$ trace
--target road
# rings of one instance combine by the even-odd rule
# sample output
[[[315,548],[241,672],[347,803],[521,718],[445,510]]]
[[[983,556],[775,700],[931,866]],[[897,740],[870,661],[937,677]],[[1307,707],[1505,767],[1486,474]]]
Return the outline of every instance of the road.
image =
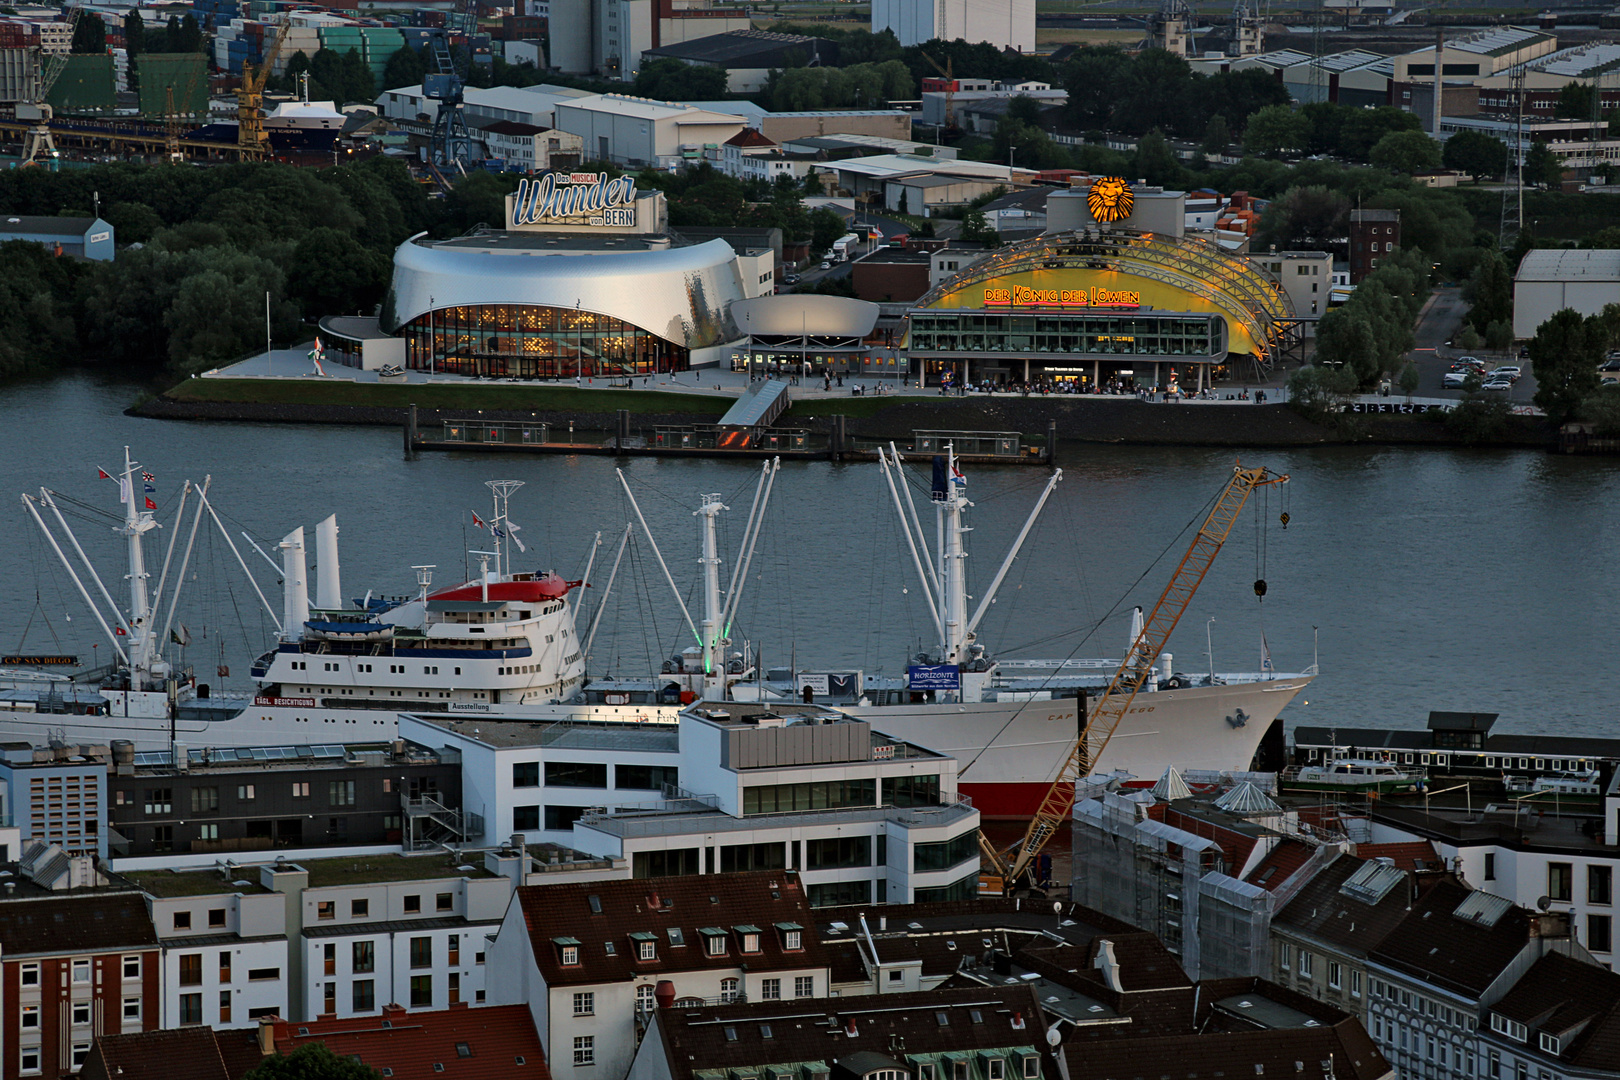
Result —
[[[1468,303],[1462,298],[1460,288],[1453,286],[1436,290],[1414,330],[1415,345],[1409,357],[1417,365],[1420,377],[1417,396],[1462,399],[1462,390],[1442,388],[1442,380],[1454,359],[1468,353],[1450,345],[1462,328],[1462,320],[1468,309]],[[1498,354],[1476,349],[1473,354],[1492,367],[1501,364],[1517,364],[1524,368],[1524,375],[1505,395],[1513,405],[1531,405],[1536,386],[1528,361],[1516,360],[1516,351]]]

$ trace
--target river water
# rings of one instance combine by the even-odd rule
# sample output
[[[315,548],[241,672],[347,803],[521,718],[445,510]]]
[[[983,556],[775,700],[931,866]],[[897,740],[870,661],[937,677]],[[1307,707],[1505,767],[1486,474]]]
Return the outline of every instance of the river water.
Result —
[[[1620,461],[1530,452],[1363,448],[1254,451],[1241,458],[1292,475],[1291,484],[1255,496],[1171,640],[1179,671],[1216,669],[1256,669],[1263,635],[1279,671],[1320,663],[1321,677],[1283,715],[1290,724],[1421,727],[1430,709],[1497,711],[1501,730],[1614,736],[1615,712],[1607,675],[1618,643],[1608,617],[1620,608],[1620,562],[1613,550],[1620,504]],[[622,467],[688,605],[697,576],[695,507],[705,491],[725,496],[723,545],[741,538],[759,464],[669,459],[431,454],[405,462],[397,429],[154,421],[123,416],[135,390],[78,375],[0,388],[0,491],[35,492],[41,486],[117,512],[117,487],[95,473],[120,466],[125,444],[156,480],[161,529],[146,554],[156,580],[182,480],[212,474],[212,498],[273,606],[281,607],[276,574],[240,540],[245,529],[266,548],[294,527],[339,514],[345,596],[414,592],[413,564],[436,564],[436,586],[462,580],[469,550],[489,546],[470,516],[488,517],[487,479],[525,480],[510,509],[530,550],[518,565],[580,576],[596,532],[604,536],[593,581],[602,584],[631,511],[614,471]],[[1123,651],[1130,604],[1152,605],[1189,543],[1193,525],[1228,478],[1235,455],[1221,449],[1067,445],[1060,454],[1063,479],[981,626],[979,639],[1000,656],[1117,656]],[[928,635],[917,580],[877,465],[783,464],[733,633],[761,647],[767,664],[897,671]],[[18,505],[0,520],[0,544],[12,584],[0,592],[0,651],[107,656],[108,647],[31,518]],[[204,680],[244,689],[247,661],[270,642],[274,629],[216,529],[204,522],[177,615],[192,636],[186,657]],[[650,547],[637,532],[603,612],[591,673],[636,674],[693,641]],[[1047,479],[1038,468],[970,468],[972,584],[984,587]],[[116,597],[125,598],[123,545],[103,522],[74,520],[76,532]],[[1257,576],[1269,583],[1263,603],[1253,595]],[[590,590],[586,618],[602,593]]]

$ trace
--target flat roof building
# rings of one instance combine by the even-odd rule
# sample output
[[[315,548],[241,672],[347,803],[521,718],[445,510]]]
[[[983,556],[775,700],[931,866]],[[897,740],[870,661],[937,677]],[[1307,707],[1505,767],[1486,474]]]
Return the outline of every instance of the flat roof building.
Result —
[[[101,261],[113,260],[115,251],[114,227],[100,218],[15,215],[0,215],[0,241],[27,240],[42,244],[54,254]]]
[[[1533,338],[1537,328],[1557,311],[1570,307],[1584,316],[1595,315],[1620,296],[1620,250],[1610,249],[1588,250],[1536,249],[1526,254],[1515,275],[1513,329],[1515,339]]]

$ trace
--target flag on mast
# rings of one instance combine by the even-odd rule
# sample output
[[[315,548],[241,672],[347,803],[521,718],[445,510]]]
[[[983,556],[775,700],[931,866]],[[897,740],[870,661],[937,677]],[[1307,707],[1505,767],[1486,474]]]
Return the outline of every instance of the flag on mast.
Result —
[[[473,521],[475,527],[482,530],[487,528],[486,524],[475,511],[470,511]]]
[[[503,522],[511,540],[517,545],[521,553],[526,553],[527,549],[518,534],[522,527],[508,519]]]
[[[97,466],[98,479],[114,479],[104,468]]]
[[[126,504],[130,503],[132,495],[130,482],[127,478],[119,478],[118,482],[120,490],[120,502]]]
[[[145,497],[145,510],[154,511],[158,509],[157,504],[149,497]]]

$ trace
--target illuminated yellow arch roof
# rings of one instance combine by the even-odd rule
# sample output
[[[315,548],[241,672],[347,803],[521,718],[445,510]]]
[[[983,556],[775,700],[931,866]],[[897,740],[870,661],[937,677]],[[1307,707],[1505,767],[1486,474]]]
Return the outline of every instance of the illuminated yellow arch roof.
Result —
[[[913,308],[979,308],[983,302],[966,294],[990,284],[1043,282],[1050,287],[1053,272],[1079,271],[1114,288],[1122,277],[1138,279],[1161,287],[1140,290],[1148,300],[1175,301],[1177,293],[1199,303],[1189,305],[1188,310],[1214,310],[1228,318],[1232,351],[1252,351],[1259,357],[1269,355],[1294,318],[1294,309],[1280,285],[1252,267],[1247,259],[1232,256],[1208,240],[1122,230],[1080,231],[1045,235],[1002,247],[925,294]]]

